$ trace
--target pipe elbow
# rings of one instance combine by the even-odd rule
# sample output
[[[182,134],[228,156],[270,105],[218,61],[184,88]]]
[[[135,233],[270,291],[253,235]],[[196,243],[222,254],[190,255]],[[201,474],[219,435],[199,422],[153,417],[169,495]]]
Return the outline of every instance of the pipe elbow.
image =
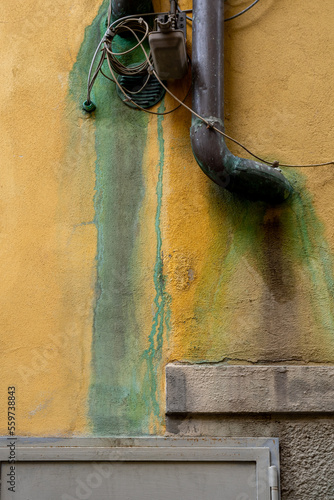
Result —
[[[254,201],[264,201],[273,204],[281,203],[289,197],[293,190],[291,185],[282,173],[280,169],[251,160],[238,157],[233,155],[226,146],[224,138],[205,124],[202,120],[194,117],[190,131],[191,143],[194,156],[200,167],[206,175],[218,185],[232,192]],[[217,118],[209,117],[205,119],[215,126],[223,129],[223,122]]]
[[[114,20],[118,19],[124,16],[131,15],[136,15],[136,13],[140,13],[153,12],[152,0],[111,0],[110,2],[108,15],[109,19],[111,18]]]

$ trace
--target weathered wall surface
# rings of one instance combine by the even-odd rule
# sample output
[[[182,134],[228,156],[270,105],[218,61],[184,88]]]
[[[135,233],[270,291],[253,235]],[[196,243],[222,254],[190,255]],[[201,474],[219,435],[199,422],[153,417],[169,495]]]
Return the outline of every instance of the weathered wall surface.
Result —
[[[94,222],[94,195],[95,175],[94,126],[79,112],[76,103],[69,100],[69,76],[81,45],[84,27],[95,18],[99,2],[71,2],[59,0],[55,2],[48,1],[4,2],[1,11],[1,43],[2,59],[1,84],[5,105],[2,110],[1,125],[1,307],[1,433],[7,434],[6,414],[7,386],[15,386],[17,391],[17,432],[23,434],[68,434],[82,432],[87,428],[86,401],[89,387],[93,309],[96,275],[95,265],[97,232]]]
[[[100,77],[93,92],[98,108],[90,117],[81,110],[90,61],[105,25],[107,1],[28,1],[4,4],[1,15],[2,87],[4,93],[1,126],[2,152],[1,187],[1,393],[4,401],[8,386],[17,386],[17,430],[21,435],[133,435],[165,432],[165,394],[164,369],[166,362],[221,362],[229,364],[334,364],[333,266],[333,167],[285,170],[296,191],[289,201],[277,208],[243,200],[222,191],[204,176],[193,158],[189,137],[190,116],[184,109],[163,117],[144,115],[121,104],[111,83]],[[323,0],[321,7],[310,1],[267,0],[234,22],[226,23],[225,61],[226,65],[225,99],[226,131],[267,159],[293,163],[309,163],[333,159],[333,81],[331,72],[334,37],[332,26],[334,7],[332,0]],[[169,86],[180,98],[186,93],[190,78]],[[236,13],[246,3],[226,1],[226,14]],[[7,434],[5,406],[1,406],[0,432]],[[169,96],[158,106],[159,112],[175,107]],[[154,1],[155,10],[168,9],[168,0]],[[179,5],[190,9],[192,1],[184,0]],[[233,153],[243,154],[237,147],[231,146]]]
[[[171,436],[239,436],[266,437],[279,436],[280,442],[281,488],[282,500],[297,500],[310,499],[333,500],[334,496],[333,455],[334,450],[333,443],[334,422],[332,418],[319,415],[315,418],[304,416],[278,414],[274,415],[256,415],[233,417],[226,416],[213,418],[208,416],[168,417],[167,429]]]

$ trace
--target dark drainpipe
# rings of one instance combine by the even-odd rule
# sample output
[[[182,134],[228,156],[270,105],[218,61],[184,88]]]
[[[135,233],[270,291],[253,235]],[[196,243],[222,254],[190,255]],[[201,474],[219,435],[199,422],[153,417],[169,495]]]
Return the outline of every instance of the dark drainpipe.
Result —
[[[250,199],[276,203],[284,201],[292,191],[291,186],[279,169],[250,160],[234,156],[228,149],[222,136],[210,128],[200,119],[193,117],[190,133],[193,152],[196,159],[201,168],[214,182],[232,192],[236,192]],[[224,132],[224,0],[193,0],[193,27],[192,48],[193,94],[193,108],[195,112]],[[152,11],[152,0],[111,0],[109,10],[109,18],[117,19],[123,16],[130,15]]]
[[[142,13],[153,12],[152,1],[150,0],[111,0],[109,8],[109,20],[111,16],[115,20],[128,15],[134,15]]]
[[[291,186],[279,169],[250,160],[234,156],[228,149],[222,136],[210,128],[198,118],[193,117],[190,134],[193,153],[200,167],[214,182],[232,192],[238,193],[249,199],[277,203],[284,201],[292,191]],[[193,0],[192,68],[193,76],[193,99],[192,106],[195,112],[224,132],[224,0]]]

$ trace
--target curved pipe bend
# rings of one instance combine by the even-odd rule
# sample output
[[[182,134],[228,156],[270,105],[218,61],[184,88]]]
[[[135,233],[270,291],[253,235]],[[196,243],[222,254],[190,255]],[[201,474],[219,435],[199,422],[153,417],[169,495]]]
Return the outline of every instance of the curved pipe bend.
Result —
[[[291,186],[279,169],[255,161],[234,156],[230,151],[226,145],[223,137],[216,132],[207,128],[206,124],[197,118],[193,118],[190,134],[192,147],[195,159],[205,174],[217,184],[231,192],[235,192],[251,200],[258,201],[265,201],[271,203],[279,203],[287,199],[292,191]],[[205,118],[223,131],[223,125],[221,120],[213,117]]]

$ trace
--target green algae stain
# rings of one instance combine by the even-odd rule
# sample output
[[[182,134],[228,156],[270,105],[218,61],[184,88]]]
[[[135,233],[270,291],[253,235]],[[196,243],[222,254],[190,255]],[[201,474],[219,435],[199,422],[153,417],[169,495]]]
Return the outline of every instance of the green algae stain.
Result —
[[[310,282],[309,294],[313,308],[313,314],[317,321],[318,328],[324,332],[329,333],[334,337],[334,292],[333,259],[330,248],[326,240],[324,227],[316,215],[312,202],[311,196],[308,192],[305,185],[305,181],[302,176],[298,176],[299,189],[294,196],[290,205],[290,209],[294,216],[294,227],[298,235],[294,240],[294,251],[295,261],[298,262],[307,269]]]
[[[198,347],[195,354],[189,351],[188,361],[215,361],[229,357],[242,357],[243,351],[254,352],[271,352],[270,342],[274,342],[277,355],[289,346],[298,351],[300,360],[304,354],[310,360],[314,355],[320,362],[325,352],[334,357],[334,292],[333,261],[330,249],[325,237],[324,228],[316,214],[303,175],[290,172],[289,176],[295,187],[295,192],[288,201],[275,209],[262,203],[254,203],[239,199],[212,186],[209,193],[215,236],[197,290],[194,305],[194,312],[197,319],[195,341]],[[298,352],[291,352],[291,358],[298,356]]]
[[[155,224],[157,243],[153,282],[155,287],[154,314],[150,333],[141,331],[143,325],[137,324],[135,311],[136,305],[135,295],[139,296],[140,270],[136,269],[134,253],[139,229],[139,214],[145,193],[142,171],[143,154],[146,145],[148,120],[145,115],[124,106],[116,95],[114,86],[100,76],[95,86],[93,98],[97,105],[94,121],[96,130],[95,143],[97,156],[96,169],[95,223],[98,229],[98,239],[96,301],[92,355],[92,377],[89,405],[89,412],[94,433],[98,435],[136,435],[149,433],[152,414],[162,422],[159,388],[163,341],[169,327],[169,312],[163,268],[161,220],[162,206],[164,154],[163,117],[158,118],[159,159]],[[311,304],[314,322],[320,332],[329,331],[333,337],[333,301],[334,285],[331,253],[324,236],[324,230],[316,215],[302,176],[291,173],[297,192],[273,214],[274,220],[279,220],[280,237],[268,237],[268,206],[239,200],[212,185],[209,192],[215,235],[197,290],[194,307],[195,324],[192,334],[200,347],[188,360],[201,361],[221,360],[233,336],[233,315],[227,320],[224,316],[227,294],[239,286],[234,280],[236,270],[246,259],[256,270],[273,294],[275,300],[280,297],[268,253],[272,253],[275,244],[279,243],[280,270],[289,269],[280,280],[281,294],[287,290],[290,301],[299,300]],[[86,83],[91,57],[104,29],[108,2],[105,1],[92,25],[88,28],[76,63],[70,76],[71,98],[79,105],[85,99]],[[306,288],[298,294],[294,266],[305,275]],[[259,328],[270,328],[261,322],[265,316],[263,312],[259,317]],[[144,348],[146,338],[150,347]],[[246,300],[248,291],[243,289]],[[280,329],[282,322],[274,327]]]
[[[147,385],[151,389],[149,394],[153,415],[161,420],[161,409],[157,395],[158,389],[159,373],[161,373],[161,366],[162,352],[164,337],[164,331],[169,329],[169,308],[168,303],[170,299],[165,290],[165,277],[163,271],[163,266],[161,220],[163,188],[164,147],[163,126],[163,115],[159,115],[158,120],[159,162],[158,167],[158,180],[156,189],[157,201],[157,207],[155,219],[155,229],[157,238],[156,259],[154,270],[154,278],[155,294],[154,305],[155,311],[151,331],[149,337],[149,347],[145,351],[143,355],[147,365]],[[163,113],[165,110],[164,100],[159,107],[159,112]]]
[[[98,435],[138,435],[148,433],[152,408],[158,414],[156,394],[156,364],[162,349],[162,320],[161,257],[161,235],[159,231],[162,186],[163,150],[161,154],[158,189],[159,207],[157,213],[158,254],[154,280],[157,294],[155,302],[157,312],[151,335],[155,351],[144,352],[145,336],[136,320],[136,298],[139,294],[140,271],[134,264],[134,253],[139,231],[139,214],[145,193],[142,171],[143,155],[146,144],[148,120],[145,114],[129,108],[118,98],[113,84],[99,75],[94,88],[93,99],[97,105],[96,113],[90,119],[95,120],[96,173],[95,220],[98,231],[97,280],[92,355],[92,377],[89,404],[89,413],[94,433]],[[108,2],[105,0],[93,24],[86,31],[84,41],[71,74],[71,96],[78,104],[85,99],[85,88],[91,57],[104,30]]]

